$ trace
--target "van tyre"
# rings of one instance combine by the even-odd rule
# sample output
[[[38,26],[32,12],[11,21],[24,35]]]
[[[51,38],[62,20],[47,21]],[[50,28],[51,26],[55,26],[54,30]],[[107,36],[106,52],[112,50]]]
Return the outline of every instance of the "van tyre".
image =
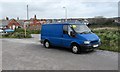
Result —
[[[80,54],[81,52],[80,48],[78,44],[72,44],[71,47],[72,52],[75,54]]]
[[[50,48],[50,43],[47,39],[44,43],[44,47],[46,48]]]

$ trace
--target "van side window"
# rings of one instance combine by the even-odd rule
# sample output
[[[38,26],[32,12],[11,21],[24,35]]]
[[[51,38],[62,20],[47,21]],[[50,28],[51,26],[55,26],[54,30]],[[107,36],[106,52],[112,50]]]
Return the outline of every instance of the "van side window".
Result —
[[[63,34],[68,34],[68,25],[64,25],[63,28]]]

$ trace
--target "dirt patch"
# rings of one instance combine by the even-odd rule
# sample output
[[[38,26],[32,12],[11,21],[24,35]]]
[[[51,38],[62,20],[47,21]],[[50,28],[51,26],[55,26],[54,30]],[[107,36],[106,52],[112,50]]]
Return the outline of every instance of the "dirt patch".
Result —
[[[95,28],[92,30],[118,30],[118,28],[116,27],[104,27],[100,28]]]

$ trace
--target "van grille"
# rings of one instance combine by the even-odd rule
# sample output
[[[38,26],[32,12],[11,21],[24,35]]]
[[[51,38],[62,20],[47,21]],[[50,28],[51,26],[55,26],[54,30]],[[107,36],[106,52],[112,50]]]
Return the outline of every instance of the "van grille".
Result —
[[[91,41],[91,43],[97,43],[99,41],[97,40],[93,40],[95,41]]]

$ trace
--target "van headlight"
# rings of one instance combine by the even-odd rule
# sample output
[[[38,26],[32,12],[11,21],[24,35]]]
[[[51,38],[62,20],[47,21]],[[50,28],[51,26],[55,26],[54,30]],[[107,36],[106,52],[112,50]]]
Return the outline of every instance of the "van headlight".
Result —
[[[101,41],[99,38],[99,43]]]
[[[84,41],[84,44],[90,44],[90,41]]]

